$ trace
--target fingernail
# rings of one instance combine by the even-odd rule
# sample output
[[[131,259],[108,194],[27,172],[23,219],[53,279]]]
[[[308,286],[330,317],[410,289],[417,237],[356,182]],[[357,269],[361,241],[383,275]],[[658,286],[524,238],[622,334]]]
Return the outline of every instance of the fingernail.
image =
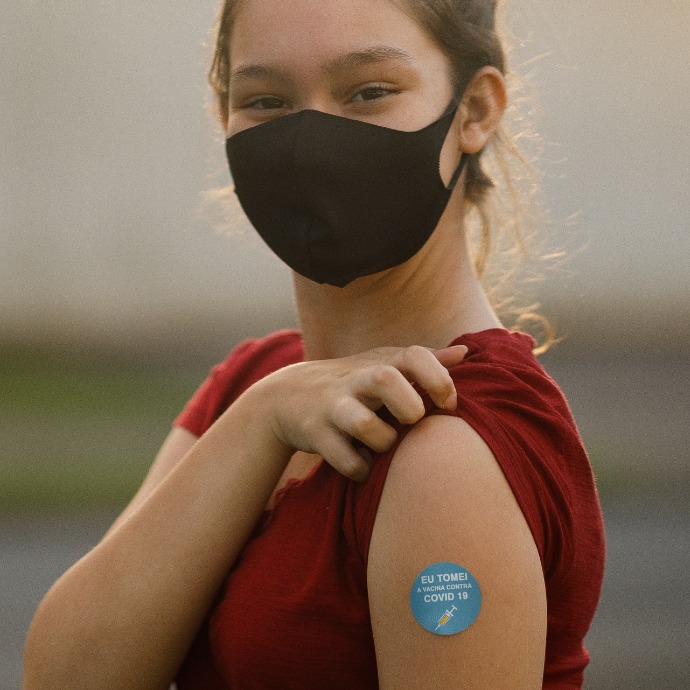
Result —
[[[448,351],[454,353],[461,352],[463,355],[468,353],[468,347],[464,345],[454,345],[442,349],[442,351]]]
[[[452,394],[443,402],[442,408],[448,410],[453,410],[457,408],[457,394]]]

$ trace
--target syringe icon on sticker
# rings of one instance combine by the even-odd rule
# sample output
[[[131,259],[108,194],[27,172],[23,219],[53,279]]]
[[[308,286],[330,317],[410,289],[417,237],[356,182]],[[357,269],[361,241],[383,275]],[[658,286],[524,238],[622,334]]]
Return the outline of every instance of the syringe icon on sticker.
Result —
[[[446,611],[440,619],[439,618],[438,624],[435,630],[437,630],[441,627],[446,625],[453,616],[455,611],[457,611],[457,607],[452,605],[452,609]]]

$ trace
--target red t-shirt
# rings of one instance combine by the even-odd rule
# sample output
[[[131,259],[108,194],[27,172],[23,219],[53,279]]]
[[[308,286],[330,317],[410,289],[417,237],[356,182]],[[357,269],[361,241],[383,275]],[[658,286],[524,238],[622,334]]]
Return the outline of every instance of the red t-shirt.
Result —
[[[362,485],[345,478],[323,461],[305,479],[293,480],[277,495],[274,509],[264,514],[233,567],[213,609],[177,677],[178,690],[254,689],[312,690],[362,690],[378,688],[376,661],[368,607],[366,574],[369,545],[379,502],[395,448],[377,457],[368,480]],[[495,329],[460,337],[454,343],[470,348],[463,362],[450,370],[460,398],[457,411],[449,413],[435,408],[425,396],[427,414],[454,414],[466,420],[486,442],[503,471],[527,521],[541,558],[546,586],[548,617],[544,688],[559,690],[581,688],[589,656],[582,643],[598,603],[603,576],[605,549],[602,514],[588,459],[564,396],[532,355],[533,340],[524,334]],[[274,370],[303,360],[302,340],[298,331],[281,331],[265,338],[241,343],[211,374],[175,422],[200,437],[245,389]],[[400,440],[409,429],[386,417],[398,430]]]

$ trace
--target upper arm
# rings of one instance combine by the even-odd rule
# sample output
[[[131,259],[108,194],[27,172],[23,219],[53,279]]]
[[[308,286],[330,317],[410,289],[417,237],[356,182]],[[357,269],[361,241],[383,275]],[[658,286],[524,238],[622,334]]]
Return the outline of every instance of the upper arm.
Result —
[[[130,502],[110,528],[110,532],[124,522],[136,509],[156,488],[167,476],[194,445],[199,438],[183,427],[173,427],[163,443],[142,484]]]
[[[370,608],[381,690],[413,688],[458,687],[465,689],[542,688],[546,630],[546,595],[540,559],[528,525],[495,458],[478,434],[460,418],[434,415],[419,422],[398,447],[381,499],[369,549],[368,580]],[[481,611],[473,624],[462,632],[451,636],[434,635],[415,621],[410,608],[410,590],[415,579],[429,564],[452,561],[468,570],[478,582],[482,597]]]

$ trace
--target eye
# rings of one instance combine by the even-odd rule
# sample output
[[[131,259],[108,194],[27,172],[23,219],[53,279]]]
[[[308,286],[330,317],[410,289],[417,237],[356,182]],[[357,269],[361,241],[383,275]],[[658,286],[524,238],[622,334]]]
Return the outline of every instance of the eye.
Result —
[[[359,102],[374,101],[400,92],[396,90],[382,85],[368,85],[355,93],[352,99],[353,102]]]
[[[258,110],[273,110],[283,108],[285,105],[285,101],[278,97],[270,96],[261,96],[263,97],[256,98],[247,103],[243,108]]]

